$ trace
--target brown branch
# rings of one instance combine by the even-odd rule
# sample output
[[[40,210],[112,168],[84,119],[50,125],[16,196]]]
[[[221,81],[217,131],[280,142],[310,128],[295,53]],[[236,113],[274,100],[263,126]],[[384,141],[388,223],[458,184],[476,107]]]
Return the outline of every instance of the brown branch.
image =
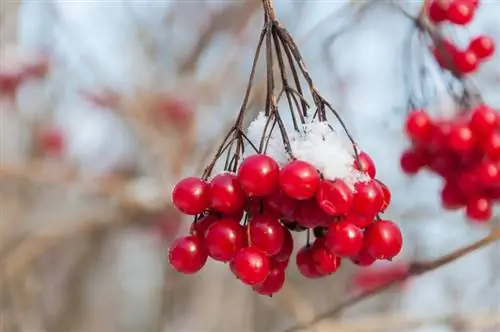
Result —
[[[334,316],[340,313],[344,310],[362,301],[380,293],[394,286],[402,283],[409,279],[409,278],[418,276],[437,269],[441,267],[457,260],[475,251],[493,243],[500,239],[500,229],[497,228],[484,238],[471,244],[436,259],[425,262],[415,262],[411,264],[408,270],[408,273],[396,279],[375,288],[371,289],[351,298],[332,309],[324,313],[317,316],[306,324],[298,325],[283,331],[286,332],[290,332],[297,331],[308,328],[329,317]]]

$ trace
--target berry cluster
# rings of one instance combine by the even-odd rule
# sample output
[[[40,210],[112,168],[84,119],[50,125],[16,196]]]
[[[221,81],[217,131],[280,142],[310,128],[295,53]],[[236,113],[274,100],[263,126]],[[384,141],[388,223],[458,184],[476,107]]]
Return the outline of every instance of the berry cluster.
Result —
[[[424,111],[414,111],[409,114],[406,121],[406,133],[412,141],[412,147],[402,155],[401,164],[404,171],[409,174],[414,174],[424,167],[441,176],[445,181],[441,194],[442,204],[445,208],[453,210],[465,207],[467,216],[471,221],[484,222],[491,218],[493,204],[500,202],[500,113],[485,105],[480,105],[472,110],[469,116],[464,116],[451,120],[433,119]]]
[[[470,41],[468,46],[465,50],[461,50],[448,40],[443,40],[436,42],[433,51],[434,56],[439,65],[443,68],[454,72],[460,75],[472,73],[476,71],[482,61],[492,56],[495,50],[495,45],[493,40],[487,36],[482,35],[474,38]],[[432,0],[427,9],[429,20],[436,24],[447,22],[457,25],[462,26],[469,24],[472,20],[479,5],[479,0]]]
[[[376,260],[391,259],[399,253],[402,247],[402,237],[398,226],[389,220],[381,220],[377,215],[386,209],[391,199],[390,191],[384,184],[375,178],[376,169],[372,159],[365,153],[360,153],[351,167],[355,171],[366,172],[365,180],[356,183],[351,187],[342,179],[325,179],[316,167],[305,161],[294,160],[281,165],[269,155],[255,154],[246,157],[235,173],[223,172],[216,175],[209,182],[193,176],[182,180],[173,188],[172,199],[174,206],[185,214],[196,216],[189,235],[178,239],[172,244],[169,255],[170,263],[177,271],[188,274],[195,273],[203,267],[209,257],[217,261],[228,263],[232,272],[245,284],[252,286],[257,293],[270,296],[281,289],[285,280],[285,272],[294,248],[294,240],[290,231],[313,231],[315,241],[302,247],[296,255],[296,263],[301,274],[308,278],[317,278],[333,274],[340,266],[342,258],[348,258],[358,265],[369,266]]]

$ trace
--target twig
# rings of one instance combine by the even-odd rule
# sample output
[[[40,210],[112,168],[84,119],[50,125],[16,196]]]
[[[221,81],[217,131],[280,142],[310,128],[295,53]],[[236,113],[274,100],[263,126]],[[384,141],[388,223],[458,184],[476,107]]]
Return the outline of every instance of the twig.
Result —
[[[418,276],[437,269],[458,259],[465,256],[470,253],[482,248],[495,242],[500,239],[500,229],[496,229],[491,232],[491,234],[482,239],[448,254],[433,260],[425,262],[415,262],[409,266],[408,273],[403,275],[396,279],[375,288],[371,289],[351,298],[332,309],[324,313],[317,316],[309,322],[302,325],[298,325],[284,331],[285,332],[290,332],[297,331],[308,328],[329,317],[334,316],[346,309],[364,300],[380,293],[390,288],[403,282],[412,277]]]

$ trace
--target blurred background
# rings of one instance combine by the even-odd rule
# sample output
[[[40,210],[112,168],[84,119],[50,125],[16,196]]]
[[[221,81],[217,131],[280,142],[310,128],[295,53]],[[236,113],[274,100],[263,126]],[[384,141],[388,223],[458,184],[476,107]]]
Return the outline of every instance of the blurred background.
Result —
[[[466,221],[462,212],[445,212],[440,205],[440,180],[426,173],[409,178],[400,171],[399,157],[408,144],[402,130],[410,93],[434,113],[453,113],[455,108],[425,45],[409,35],[414,29],[413,22],[386,1],[275,1],[277,15],[297,41],[318,89],[338,109],[363,150],[371,154],[377,165],[377,176],[390,187],[394,200],[386,215],[401,225],[405,240],[404,252],[393,262],[362,269],[346,263],[338,273],[323,280],[304,280],[291,263],[284,289],[272,298],[260,296],[238,282],[225,265],[211,262],[196,276],[179,275],[167,265],[168,244],[179,234],[187,233],[191,220],[182,218],[169,203],[172,186],[183,176],[200,174],[239,112],[263,18],[261,1],[73,0],[2,0],[0,16],[0,108],[0,243],[1,331],[94,332],[150,332],[162,331],[197,332],[279,332],[308,321],[376,283],[395,276],[410,262],[438,257],[486,236],[499,220],[477,226]],[[372,331],[473,332],[500,331],[500,245],[492,244],[442,268],[405,282],[323,320],[306,331]],[[483,0],[475,20],[469,27],[447,31],[460,46],[473,35],[488,34],[500,46],[500,0]],[[472,79],[489,105],[500,109],[500,52],[474,75]],[[265,98],[265,70],[261,62],[246,122],[263,109]],[[423,1],[396,1],[399,7],[416,17]],[[421,75],[416,61],[427,64],[428,75]]]

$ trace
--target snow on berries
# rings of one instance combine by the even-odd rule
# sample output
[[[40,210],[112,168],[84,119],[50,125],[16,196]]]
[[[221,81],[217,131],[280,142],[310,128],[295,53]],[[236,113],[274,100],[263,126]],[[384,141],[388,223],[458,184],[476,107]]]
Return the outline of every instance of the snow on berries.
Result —
[[[173,268],[179,272],[189,274],[199,271],[208,259],[226,264],[233,275],[258,294],[269,296],[279,291],[285,283],[287,268],[293,263],[303,277],[311,279],[327,277],[340,269],[344,260],[349,260],[360,266],[368,266],[379,260],[391,260],[400,253],[403,245],[401,231],[395,223],[381,217],[390,204],[391,196],[389,188],[376,177],[376,164],[366,151],[359,151],[343,122],[333,123],[328,121],[327,112],[332,112],[339,121],[339,115],[311,84],[298,88],[289,86],[283,75],[275,75],[274,70],[267,70],[268,82],[281,79],[283,94],[290,101],[296,99],[284,109],[278,108],[279,96],[272,83],[268,87],[265,108],[244,130],[242,125],[252,84],[251,79],[241,108],[234,125],[217,149],[213,158],[200,177],[188,177],[179,181],[172,190],[172,203],[180,211],[194,218],[188,235],[175,241],[170,248],[169,260]],[[286,64],[299,76],[310,79],[301,56],[287,31],[274,21],[267,21],[263,34],[270,34],[270,45],[260,43],[258,47],[277,49],[271,44],[280,42],[279,48],[285,51],[275,53],[278,58],[286,54],[294,54],[294,59],[279,59],[278,63]],[[301,91],[309,91],[315,105],[309,106]],[[255,72],[258,61],[254,61],[251,77]],[[256,52],[257,59],[264,52]],[[280,67],[281,72],[288,69]]]
[[[408,115],[406,121],[405,130],[412,143],[411,147],[404,152],[401,158],[401,168],[408,174],[415,174],[425,168],[443,178],[444,182],[441,194],[442,206],[447,210],[465,209],[466,216],[472,221],[481,223],[488,221],[492,216],[492,207],[500,202],[500,112],[484,104],[471,109],[467,114],[450,119],[433,118],[426,112],[422,110],[411,111]]]

